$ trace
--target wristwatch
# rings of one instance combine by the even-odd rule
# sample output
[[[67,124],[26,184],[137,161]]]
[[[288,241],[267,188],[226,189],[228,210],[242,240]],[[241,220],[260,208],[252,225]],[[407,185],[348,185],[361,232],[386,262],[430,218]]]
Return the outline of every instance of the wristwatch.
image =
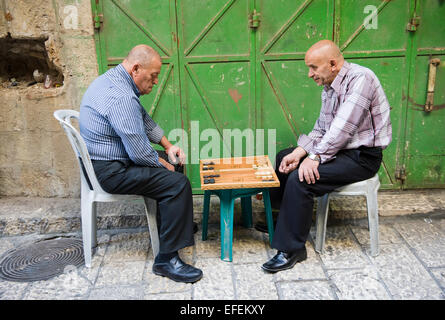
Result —
[[[309,159],[320,162],[321,160],[319,155],[313,153],[309,153],[308,156]]]

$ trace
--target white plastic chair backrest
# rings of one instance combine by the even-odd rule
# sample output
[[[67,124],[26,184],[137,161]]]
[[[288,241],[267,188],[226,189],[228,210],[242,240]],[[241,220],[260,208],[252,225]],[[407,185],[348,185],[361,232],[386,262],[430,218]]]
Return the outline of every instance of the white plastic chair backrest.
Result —
[[[88,180],[90,181],[94,191],[99,192],[106,193],[101,187],[96,177],[89,154],[85,143],[82,137],[79,132],[75,129],[71,123],[71,119],[74,118],[78,121],[79,119],[79,112],[74,110],[58,110],[54,112],[54,117],[59,121],[67,136],[69,140],[77,159],[81,175],[82,183],[87,189],[89,189],[87,181],[82,168],[81,162],[79,158],[81,158],[86,172],[88,176]]]

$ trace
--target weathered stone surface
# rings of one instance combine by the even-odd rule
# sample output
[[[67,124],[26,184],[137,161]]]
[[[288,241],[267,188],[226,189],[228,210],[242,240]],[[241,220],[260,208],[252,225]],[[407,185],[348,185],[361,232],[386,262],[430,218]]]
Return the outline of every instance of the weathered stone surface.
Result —
[[[328,276],[329,278],[335,286],[335,290],[336,294],[340,300],[384,300],[391,299],[390,295],[387,292],[379,277],[377,268],[370,266],[366,266],[365,268],[358,270],[328,270]]]
[[[327,281],[322,281],[316,280],[314,281],[307,281],[285,282],[280,283],[281,299],[286,300],[331,300],[335,299],[329,284]]]
[[[379,271],[380,276],[386,285],[394,299],[420,300],[423,299],[431,300],[440,299],[445,299],[445,295],[421,264],[406,246],[398,244],[392,245],[384,245],[380,246],[380,255],[372,259]]]
[[[273,282],[273,275],[265,272],[261,269],[261,265],[256,263],[257,264],[235,264],[234,267],[235,283],[237,299],[244,300],[256,299],[267,300],[274,300],[278,299],[277,289]]]
[[[209,234],[212,238],[204,242],[200,240],[201,230],[195,236],[196,246],[180,249],[180,255],[184,261],[202,269],[204,274],[201,280],[193,284],[180,283],[153,274],[152,267],[154,259],[150,246],[147,229],[103,230],[98,231],[98,246],[94,253],[91,269],[83,266],[46,281],[23,283],[15,283],[0,280],[0,300],[16,299],[21,300],[42,299],[92,299],[171,300],[198,299],[274,300],[278,299],[319,300],[385,300],[389,299],[404,300],[445,300],[445,265],[432,261],[439,247],[433,244],[440,241],[443,231],[439,227],[445,216],[436,214],[432,219],[421,216],[385,218],[380,221],[381,238],[380,253],[377,257],[371,257],[366,249],[369,234],[366,229],[366,220],[355,220],[328,225],[327,250],[322,256],[314,251],[312,238],[306,243],[308,259],[295,265],[292,269],[272,274],[263,271],[260,266],[275,254],[276,250],[269,248],[267,236],[252,229],[246,229],[241,226],[235,227],[234,248],[234,261],[230,263],[220,260],[219,225],[210,225]],[[0,237],[0,254],[21,245],[54,236],[37,234],[22,236]],[[81,232],[70,236],[81,237]]]
[[[53,69],[63,74],[64,81],[62,86],[56,88],[44,89],[43,84],[39,83],[29,86],[22,80],[16,88],[0,84],[0,99],[3,103],[0,118],[0,142],[2,146],[0,153],[0,195],[9,196],[75,197],[79,195],[79,169],[68,141],[58,122],[53,116],[53,112],[58,109],[79,109],[80,100],[85,90],[98,74],[90,0],[70,1],[63,0],[49,1],[44,0],[32,1],[22,1],[6,0],[1,3],[0,28],[0,37],[4,37],[9,33],[13,39],[44,39],[48,65]],[[76,17],[76,25],[70,24],[68,16],[74,12]],[[22,55],[29,54],[23,49]],[[30,70],[30,80],[33,70]]]
[[[203,278],[193,285],[192,293],[193,299],[212,300],[217,299],[219,300],[236,299],[234,285],[233,286],[232,267],[230,263],[222,261],[218,258],[212,259],[203,259],[198,261],[195,266],[203,271]]]
[[[410,222],[399,224],[395,227],[414,250],[421,260],[429,267],[434,267],[445,266],[445,233],[439,228],[436,225],[431,219],[423,219],[423,221],[417,222]]]
[[[326,234],[324,252],[320,256],[327,268],[357,268],[364,267],[367,263],[366,257],[362,251],[361,247],[358,244],[353,237],[352,233],[348,227],[341,226],[335,227],[330,227],[328,226]]]
[[[99,273],[96,283],[96,287],[102,287],[118,285],[130,284],[134,284],[141,283],[145,267],[145,261],[139,261],[117,262],[112,261],[106,264],[102,267]]]

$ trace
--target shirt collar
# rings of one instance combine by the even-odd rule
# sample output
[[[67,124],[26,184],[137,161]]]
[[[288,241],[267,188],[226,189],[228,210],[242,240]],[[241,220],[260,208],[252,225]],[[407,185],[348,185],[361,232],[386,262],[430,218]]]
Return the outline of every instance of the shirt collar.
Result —
[[[350,64],[346,61],[344,61],[344,63],[342,67],[332,83],[331,83],[330,87],[334,89],[337,94],[341,93],[340,92],[340,86],[343,80],[350,69],[351,68]]]
[[[137,97],[140,97],[140,93],[133,79],[123,66],[122,64],[119,64],[115,69],[118,74],[124,77],[125,81],[129,84],[132,90],[133,90]]]

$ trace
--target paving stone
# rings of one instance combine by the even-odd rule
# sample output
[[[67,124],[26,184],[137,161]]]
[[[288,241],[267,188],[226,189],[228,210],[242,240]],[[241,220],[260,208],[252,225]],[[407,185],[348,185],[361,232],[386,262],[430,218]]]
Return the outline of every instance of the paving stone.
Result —
[[[143,297],[143,292],[142,287],[138,286],[131,286],[124,285],[120,286],[116,286],[97,288],[93,289],[90,293],[88,300],[141,300]]]
[[[128,261],[124,262],[111,262],[107,263],[101,267],[95,286],[97,287],[106,286],[110,286],[122,284],[133,284],[140,283],[142,280],[145,267],[145,261]]]
[[[202,241],[202,230],[200,229],[195,235],[195,240],[196,256],[200,259],[207,258],[211,258],[213,259],[221,256],[220,249],[221,251],[220,244],[220,231],[218,226],[209,224],[208,229],[207,236],[207,240]]]
[[[407,215],[407,214],[432,212],[436,207],[426,196],[427,192],[419,190],[414,191],[410,190],[408,191],[386,191],[378,193],[378,197],[379,215],[384,216]]]
[[[223,261],[218,258],[212,259],[198,259],[198,260],[195,266],[203,271],[203,278],[199,281],[193,284],[192,295],[194,300],[220,300],[235,299],[235,293],[232,272],[232,264],[228,262]]]
[[[435,278],[439,283],[439,284],[444,292],[445,292],[445,268],[439,268],[435,269],[431,269],[431,273],[433,274]]]
[[[187,291],[185,292],[166,293],[154,294],[144,294],[143,300],[191,300],[191,291]]]
[[[232,256],[234,264],[255,263],[261,264],[265,262],[268,258],[266,250],[266,246],[263,238],[263,234],[259,232],[253,228],[248,229],[240,227],[234,230],[232,247]]]
[[[403,241],[391,225],[379,224],[379,244],[387,244],[402,243]],[[363,226],[351,226],[352,231],[360,244],[368,249],[370,245],[370,233],[366,224]]]
[[[361,248],[354,238],[352,234],[347,226],[328,226],[326,234],[324,252],[320,256],[326,268],[358,268],[366,266],[367,262],[365,255],[363,253]]]
[[[244,265],[234,265],[235,281],[235,286],[237,295],[237,299],[244,300],[249,300],[258,299],[267,300],[271,299],[274,300],[278,299],[278,295],[276,287],[273,281],[274,274],[264,272],[261,268],[261,265],[255,264],[246,264]]]
[[[288,300],[331,300],[335,299],[329,284],[327,281],[322,281],[317,280],[313,281],[302,281],[280,282],[279,286],[282,294],[281,299]]]
[[[326,278],[324,271],[323,271],[321,263],[311,243],[307,242],[306,245],[307,254],[307,258],[305,261],[298,263],[291,269],[279,272],[275,276],[277,281],[302,280],[317,279],[321,279],[325,280]]]
[[[415,221],[397,224],[395,227],[411,247],[415,249],[417,256],[429,267],[434,267],[445,266],[445,233],[440,228],[436,226],[437,223],[429,219]]]
[[[359,270],[329,270],[328,273],[329,278],[335,285],[337,297],[341,300],[383,300],[392,299],[390,297],[378,276],[378,270],[374,267],[368,266]]]
[[[59,276],[49,280],[33,282],[28,289],[23,299],[28,300],[74,300],[85,299],[88,292],[92,287],[92,283],[81,275],[81,273],[75,268]]]
[[[18,300],[22,299],[23,296],[25,291],[29,285],[29,283],[14,282],[8,281],[0,280],[0,301],[9,300]]]
[[[120,261],[145,261],[147,258],[149,250],[152,251],[150,244],[150,238],[148,232],[140,232],[136,233],[119,233],[111,237],[106,253],[104,258],[106,262],[113,261],[113,262]]]
[[[399,300],[445,299],[445,295],[421,264],[405,245],[397,244],[393,245],[384,245],[380,246],[380,253],[376,258],[371,258],[377,267],[381,278],[386,285],[394,299]]]

